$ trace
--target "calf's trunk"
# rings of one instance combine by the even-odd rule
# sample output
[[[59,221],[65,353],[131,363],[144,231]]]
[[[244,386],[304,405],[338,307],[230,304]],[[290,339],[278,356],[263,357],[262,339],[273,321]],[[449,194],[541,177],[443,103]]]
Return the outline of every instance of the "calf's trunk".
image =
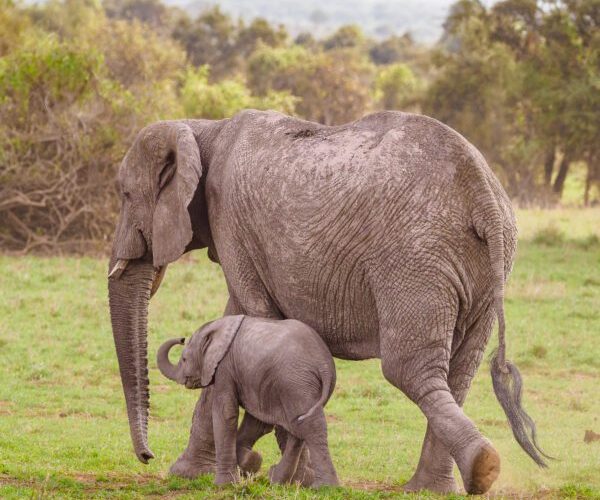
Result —
[[[157,365],[162,374],[169,379],[181,384],[185,383],[182,372],[182,360],[180,360],[176,366],[169,361],[168,355],[171,348],[176,345],[183,345],[185,340],[184,338],[178,338],[169,340],[160,346],[157,355]]]

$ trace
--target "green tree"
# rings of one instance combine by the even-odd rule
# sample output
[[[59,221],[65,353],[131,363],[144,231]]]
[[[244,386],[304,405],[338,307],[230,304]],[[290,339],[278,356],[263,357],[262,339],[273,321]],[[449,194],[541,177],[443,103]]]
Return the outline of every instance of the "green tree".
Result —
[[[375,82],[376,98],[384,109],[393,109],[402,110],[415,109],[420,101],[420,94],[421,84],[414,74],[410,67],[405,64],[398,63],[382,67],[378,73]]]
[[[182,19],[188,17],[184,11],[174,7],[169,7],[163,4],[161,0],[104,0],[102,2],[106,15],[110,18],[132,21],[136,20],[151,27],[156,32],[165,37],[170,37],[177,22]]]
[[[364,34],[360,27],[356,25],[346,25],[340,27],[337,31],[323,41],[323,49],[328,50],[346,48],[359,48],[364,46],[366,42]]]
[[[21,10],[16,7],[13,0],[0,0],[0,57],[5,55],[19,47],[23,41],[23,34],[31,29],[31,25],[30,18]]]
[[[597,125],[600,119],[598,40],[594,41],[594,27],[598,25],[600,9],[589,9],[594,2],[560,2],[552,0],[538,3],[534,0],[505,0],[491,9],[492,38],[510,47],[525,72],[523,92],[528,98],[530,119],[536,136],[545,149],[544,164],[544,183],[560,198],[571,163],[576,160],[588,161],[588,178],[594,178],[591,158],[596,157],[599,139]],[[552,184],[552,180],[558,156],[558,168]]]
[[[490,24],[487,12],[478,1],[462,0],[454,5],[445,24],[445,33],[443,38],[445,49],[435,55],[434,61],[437,66],[437,75],[426,91],[423,103],[424,111],[455,128],[464,135],[482,151],[491,165],[504,180],[510,194],[520,199],[523,203],[531,202],[531,194],[535,192],[536,174],[531,168],[531,157],[539,153],[538,144],[529,133],[523,107],[519,105],[523,81],[522,69],[516,62],[510,49],[503,44],[491,41]]]
[[[356,119],[372,106],[372,97],[370,92],[374,71],[373,66],[362,53],[352,49],[341,49],[314,53],[299,45],[295,45],[289,48],[279,48],[259,47],[251,57],[248,64],[248,83],[253,92],[261,96],[272,90],[289,92],[300,99],[296,106],[297,113],[304,118],[327,124],[338,124]]]
[[[187,17],[179,18],[173,32],[173,37],[183,45],[192,63],[196,66],[200,66],[208,64],[211,68],[212,78],[216,80],[227,75],[234,74],[237,70],[234,53],[236,45],[237,28],[230,16],[222,12],[219,7],[216,6],[203,12],[193,21]]]
[[[102,30],[95,39],[103,50],[104,60],[109,77],[127,87],[138,85],[144,86],[149,82],[165,82],[167,87],[186,68],[186,54],[179,44],[170,39],[165,39],[156,34],[150,27],[135,20],[131,22],[120,20],[107,20],[104,24]],[[122,49],[127,46],[127,50]]]
[[[426,111],[455,127],[482,149],[494,167],[506,177],[510,193],[525,202],[546,197],[551,190],[559,200],[571,163],[576,160],[585,161],[588,167],[588,187],[595,182],[595,159],[598,155],[598,129],[600,105],[598,87],[598,37],[593,34],[596,23],[587,3],[575,0],[571,2],[524,0],[507,0],[497,3],[489,11],[477,0],[461,0],[454,5],[445,24],[444,49],[435,58],[438,68],[436,77],[427,91],[424,106]]]
[[[189,69],[184,80],[180,93],[184,116],[211,119],[220,119],[228,117],[243,109],[249,108],[260,109],[272,109],[293,115],[296,99],[287,92],[268,91],[264,96],[253,96],[248,88],[238,79],[228,79],[213,83],[209,83],[209,66],[203,66],[197,69]]]
[[[382,65],[386,65],[406,61],[412,59],[415,51],[415,43],[411,35],[407,33],[401,36],[393,35],[386,38],[380,42],[374,44],[369,51],[370,58],[375,64]]]
[[[97,5],[79,3],[73,11],[69,2],[52,2],[36,7],[30,14],[31,23],[21,23],[16,36],[21,42],[0,58],[0,245],[5,248],[24,250],[56,248],[81,249],[104,244],[112,231],[115,213],[118,209],[115,193],[115,169],[138,130],[149,122],[181,115],[176,92],[179,72],[185,60],[185,54],[176,44],[160,41],[147,25],[107,19]],[[132,58],[123,64],[123,47],[127,47],[126,56]],[[4,26],[0,23],[0,33],[5,33]]]
[[[235,51],[237,56],[244,60],[251,55],[254,50],[261,44],[270,47],[280,47],[284,46],[288,38],[288,34],[284,26],[280,25],[276,28],[272,26],[265,19],[259,18],[255,18],[247,27],[242,24],[237,35]]]

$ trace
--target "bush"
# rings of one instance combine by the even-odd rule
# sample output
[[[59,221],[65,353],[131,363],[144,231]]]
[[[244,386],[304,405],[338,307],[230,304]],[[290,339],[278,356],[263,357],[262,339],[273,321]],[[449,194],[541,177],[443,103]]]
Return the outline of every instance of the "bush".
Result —
[[[121,21],[110,21],[99,15],[94,23],[105,25],[94,36],[111,38],[112,43],[100,43],[102,53],[87,38],[90,34],[83,29],[72,39],[58,33],[48,33],[22,23],[23,29],[18,35],[21,43],[0,59],[0,247],[11,250],[79,250],[102,247],[112,233],[118,208],[115,193],[116,169],[126,149],[139,129],[147,123],[162,118],[181,114],[176,97],[177,70],[184,67],[185,55],[176,45],[161,43],[147,28],[140,25],[125,26]],[[126,44],[129,54],[143,54],[143,58],[134,59],[127,65],[115,65]],[[171,73],[164,77],[159,67],[168,67]],[[48,7],[56,10],[58,3],[50,3]]]
[[[406,110],[410,108],[414,108],[418,100],[419,82],[410,68],[406,64],[398,63],[387,66],[380,70],[375,80],[376,97],[384,109]]]
[[[274,109],[289,114],[293,113],[297,99],[288,92],[269,91],[263,96],[253,96],[241,80],[230,79],[211,84],[208,80],[209,74],[209,66],[203,66],[197,69],[188,69],[187,73],[180,92],[182,106],[186,117],[199,117],[211,119],[220,119],[232,116],[238,111],[246,108],[263,109]]]
[[[371,108],[372,102],[371,87],[374,71],[374,67],[360,51],[352,48],[335,49],[325,52],[311,52],[305,47],[296,45],[289,48],[281,48],[259,47],[250,59],[248,65],[248,85],[255,94],[266,96],[271,91],[287,91],[299,98],[296,108],[298,114],[303,118],[331,125],[342,124],[356,119],[363,115],[365,110]]]
[[[184,50],[178,43],[136,20],[109,19],[95,2],[51,1],[30,10],[30,18],[10,4],[0,17],[0,64],[0,248],[26,252],[32,250],[78,250],[103,249],[110,239],[118,210],[115,182],[117,166],[140,128],[156,120],[184,117],[225,118],[244,108],[273,109],[292,114],[297,100],[288,91],[271,90],[260,96],[252,95],[241,77],[209,83],[209,67],[189,68]]]

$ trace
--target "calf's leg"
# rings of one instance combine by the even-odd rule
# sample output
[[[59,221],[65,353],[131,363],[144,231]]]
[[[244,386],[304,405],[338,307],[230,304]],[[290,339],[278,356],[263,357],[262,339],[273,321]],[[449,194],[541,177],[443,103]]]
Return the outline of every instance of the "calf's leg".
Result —
[[[247,412],[245,412],[242,421],[238,430],[236,447],[238,464],[243,474],[254,474],[259,471],[262,463],[262,458],[260,454],[252,449],[255,443],[259,438],[272,431],[273,426],[265,423],[257,419]]]
[[[327,425],[323,409],[319,408],[311,415],[302,421],[295,424],[293,431],[299,438],[304,440],[305,444],[308,449],[314,474],[314,480],[311,485],[312,487],[327,486],[336,486],[340,484],[329,451],[327,435]]]
[[[287,436],[284,452],[279,463],[271,467],[269,471],[269,478],[272,483],[284,484],[291,483],[297,468],[303,446],[303,441],[300,439],[288,433]]]

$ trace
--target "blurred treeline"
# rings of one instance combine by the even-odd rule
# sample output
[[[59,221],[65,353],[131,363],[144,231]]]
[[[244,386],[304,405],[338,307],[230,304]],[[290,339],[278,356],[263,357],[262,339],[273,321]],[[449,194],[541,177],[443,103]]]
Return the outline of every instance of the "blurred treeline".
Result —
[[[454,127],[480,148],[512,197],[521,205],[550,205],[559,202],[565,182],[574,166],[586,173],[581,203],[589,204],[598,197],[600,139],[599,135],[600,105],[599,44],[600,0],[505,0],[488,9],[476,0],[461,0],[453,6],[444,26],[444,35],[435,47],[420,46],[407,34],[376,40],[366,37],[358,26],[343,26],[330,36],[317,40],[308,32],[292,37],[283,26],[275,26],[262,19],[239,21],[213,6],[193,18],[181,10],[163,5],[159,0],[52,0],[35,5],[0,0],[0,248],[23,251],[102,248],[111,236],[118,205],[114,180],[117,166],[138,130],[152,121],[185,117],[224,118],[243,108],[273,109],[331,125],[345,123],[377,109],[395,109],[427,113]]]

